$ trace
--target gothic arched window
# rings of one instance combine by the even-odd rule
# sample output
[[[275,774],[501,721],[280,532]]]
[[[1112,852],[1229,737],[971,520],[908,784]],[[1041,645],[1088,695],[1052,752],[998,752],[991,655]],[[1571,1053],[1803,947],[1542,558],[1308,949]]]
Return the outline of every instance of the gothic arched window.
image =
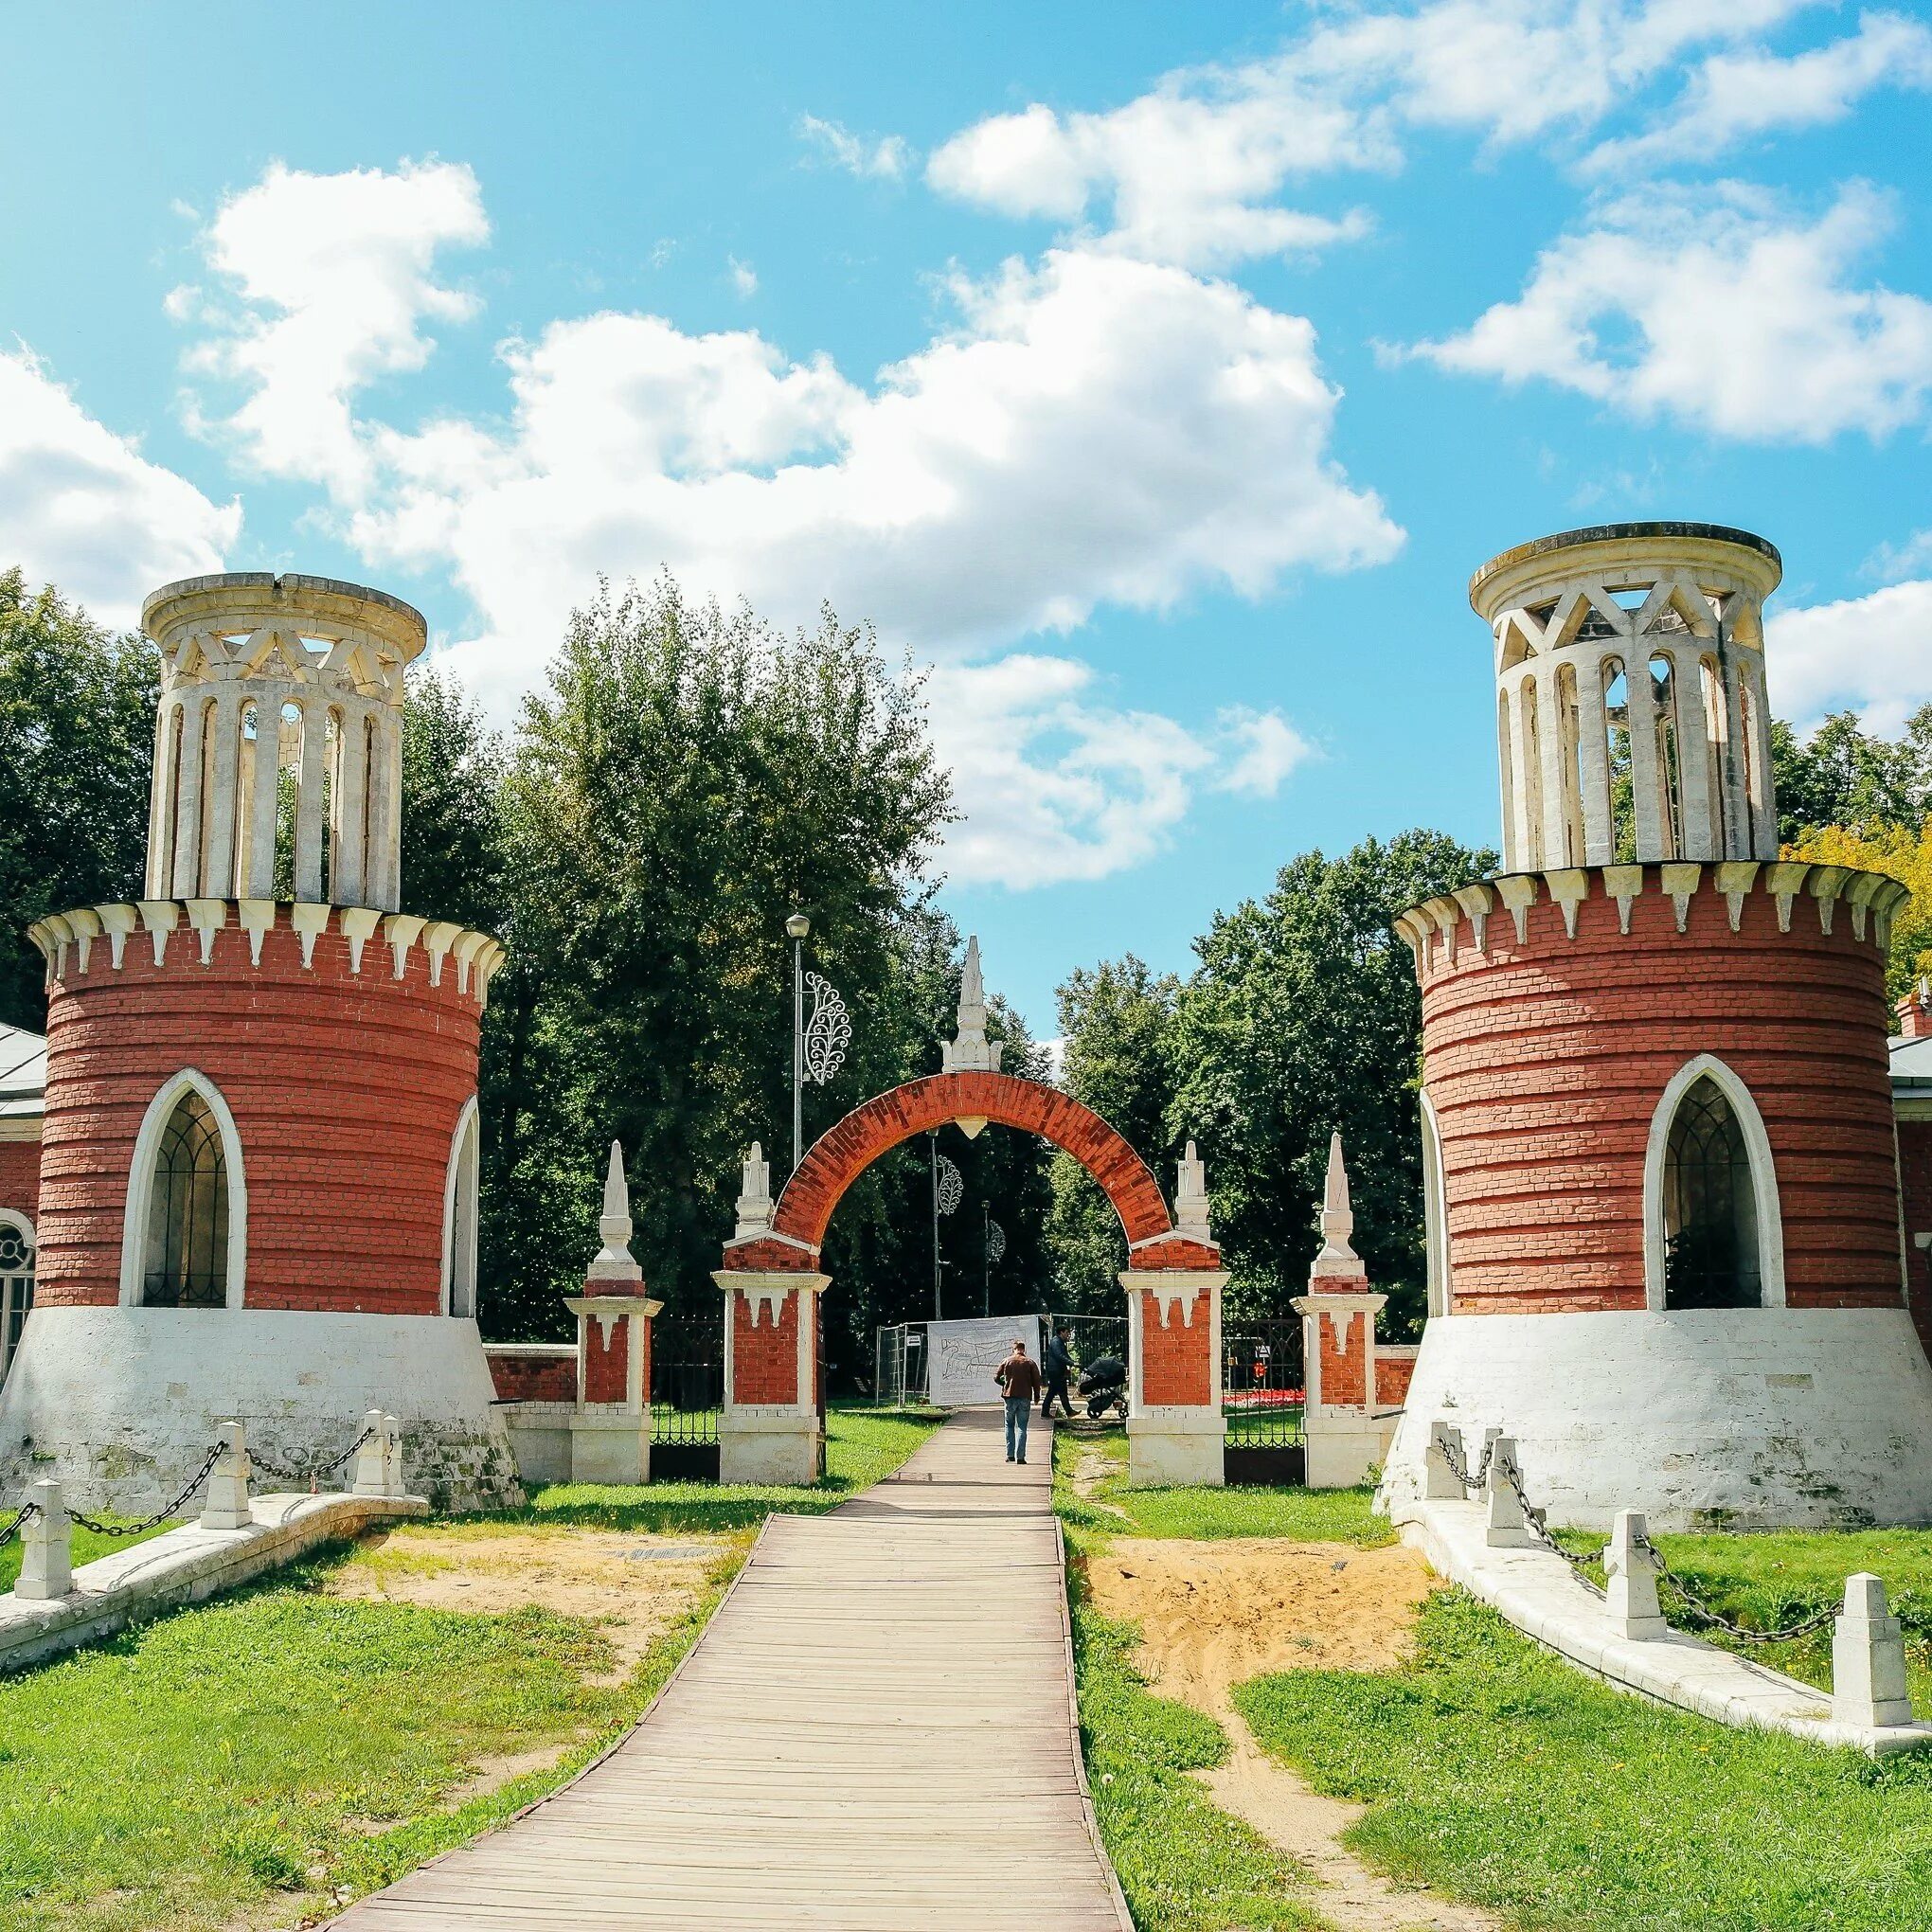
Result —
[[[228,1223],[228,1181],[220,1124],[202,1094],[190,1089],[181,1093],[161,1134],[151,1176],[141,1285],[143,1305],[176,1308],[224,1308],[227,1304]]]
[[[1716,1082],[1704,1074],[1683,1092],[1671,1124],[1666,1150],[1661,1204],[1664,1225],[1664,1304],[1673,1310],[1757,1307],[1762,1299],[1758,1209],[1749,1152],[1735,1110]]]

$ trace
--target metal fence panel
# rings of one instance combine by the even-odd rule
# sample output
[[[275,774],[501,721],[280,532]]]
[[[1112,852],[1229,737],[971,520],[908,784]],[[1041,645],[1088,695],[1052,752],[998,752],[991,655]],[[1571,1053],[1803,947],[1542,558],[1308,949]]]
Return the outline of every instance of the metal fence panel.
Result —
[[[681,1445],[716,1443],[724,1387],[722,1311],[711,1316],[682,1316],[670,1320],[660,1317],[653,1324],[651,1378],[652,1442]]]
[[[1303,1402],[1302,1326],[1299,1318],[1238,1320],[1224,1316],[1221,1376],[1222,1407],[1229,1446],[1287,1446],[1303,1441]]]

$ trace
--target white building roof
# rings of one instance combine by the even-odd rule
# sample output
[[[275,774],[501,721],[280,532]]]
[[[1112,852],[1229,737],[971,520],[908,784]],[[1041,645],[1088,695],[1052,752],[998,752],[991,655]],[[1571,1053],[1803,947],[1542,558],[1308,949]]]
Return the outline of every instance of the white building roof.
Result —
[[[46,1041],[44,1037],[0,1022],[0,1118],[38,1118],[44,1113],[44,1094],[46,1072]]]

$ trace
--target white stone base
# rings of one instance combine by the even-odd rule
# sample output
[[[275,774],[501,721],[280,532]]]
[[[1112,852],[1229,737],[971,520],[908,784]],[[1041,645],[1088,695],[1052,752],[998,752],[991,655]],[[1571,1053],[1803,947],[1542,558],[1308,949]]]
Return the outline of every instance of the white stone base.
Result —
[[[1394,1416],[1380,1418],[1361,1412],[1313,1409],[1305,1417],[1306,1486],[1312,1489],[1351,1488],[1368,1481],[1371,1470],[1385,1463],[1398,1420]]]
[[[1223,1486],[1225,1480],[1224,1456],[1225,1426],[1217,1408],[1169,1406],[1148,1408],[1130,1416],[1127,1423],[1129,1484],[1136,1487]]]
[[[572,1482],[626,1485],[650,1482],[651,1421],[648,1413],[641,1416],[615,1404],[609,1409],[592,1407],[576,1411],[570,1418]]]
[[[28,1481],[54,1476],[73,1509],[144,1513],[168,1503],[197,1468],[223,1421],[243,1420],[251,1454],[298,1468],[337,1457],[354,1442],[371,1407],[394,1414],[402,1428],[406,1486],[439,1508],[474,1508],[521,1500],[515,1466],[474,1319],[251,1309],[207,1310],[41,1306],[32,1311],[0,1398],[0,1484],[9,1495]],[[258,1487],[281,1482],[261,1468]]]
[[[524,1402],[499,1403],[499,1413],[504,1417],[520,1480],[527,1488],[572,1480],[572,1421],[576,1413],[574,1402]]]
[[[1642,1509],[1655,1530],[1705,1528],[1830,1528],[1932,1524],[1932,1371],[1907,1314],[1903,1310],[1764,1310],[1438,1316],[1428,1322],[1377,1502],[1399,1515],[1422,1492],[1430,1422],[1440,1418],[1458,1426],[1476,1455],[1487,1425],[1514,1438],[1527,1494],[1556,1524],[1606,1530],[1617,1509]]]
[[[720,1417],[719,1433],[721,1484],[809,1486],[819,1480],[821,1438],[819,1418],[814,1408],[803,1410],[726,1406]]]

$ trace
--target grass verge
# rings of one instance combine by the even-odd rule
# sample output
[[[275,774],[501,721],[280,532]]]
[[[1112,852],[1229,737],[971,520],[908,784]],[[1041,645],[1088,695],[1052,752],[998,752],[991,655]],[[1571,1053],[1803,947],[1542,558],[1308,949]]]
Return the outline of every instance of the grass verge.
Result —
[[[1932,1763],[1905,1758],[1881,1764],[1776,1735],[1734,1731],[1612,1691],[1548,1655],[1461,1592],[1443,1592],[1422,1611],[1412,1664],[1388,1675],[1306,1672],[1260,1679],[1236,1692],[1241,1709],[1262,1744],[1302,1767],[1318,1788],[1372,1805],[1347,1838],[1386,1871],[1507,1912],[1523,1925],[1588,1932],[1909,1932],[1927,1923],[1932,1886]]]
[[[209,1932],[241,1924],[300,1924],[487,1828],[556,1785],[634,1723],[703,1625],[738,1558],[721,1565],[704,1600],[662,1635],[631,1676],[606,1689],[586,1681],[611,1668],[613,1648],[593,1624],[528,1607],[507,1616],[481,1616],[324,1597],[318,1585],[341,1548],[217,1603],[175,1615],[0,1686],[0,1921],[13,1932]],[[563,1760],[467,1798],[478,1762],[562,1745]]]
[[[1372,1548],[1396,1540],[1387,1520],[1371,1513],[1372,1487],[1325,1491],[1266,1487],[1129,1489],[1125,1443],[1120,1435],[1077,1437],[1066,1431],[1055,1431],[1056,1508],[1077,1544],[1091,1536],[1126,1535],[1165,1538],[1282,1537],[1314,1542],[1341,1542]],[[1104,1458],[1109,1468],[1086,1496],[1072,1488],[1072,1475],[1095,1455]]]
[[[1076,1565],[1068,1577],[1082,1745],[1100,1832],[1140,1932],[1228,1932],[1264,1927],[1266,1932],[1312,1932],[1323,1923],[1294,1897],[1299,1868],[1247,1826],[1218,1809],[1189,1772],[1217,1765],[1228,1751],[1225,1735],[1214,1721],[1183,1704],[1153,1695],[1132,1660],[1137,1638],[1133,1627],[1102,1618],[1083,1601]]]

